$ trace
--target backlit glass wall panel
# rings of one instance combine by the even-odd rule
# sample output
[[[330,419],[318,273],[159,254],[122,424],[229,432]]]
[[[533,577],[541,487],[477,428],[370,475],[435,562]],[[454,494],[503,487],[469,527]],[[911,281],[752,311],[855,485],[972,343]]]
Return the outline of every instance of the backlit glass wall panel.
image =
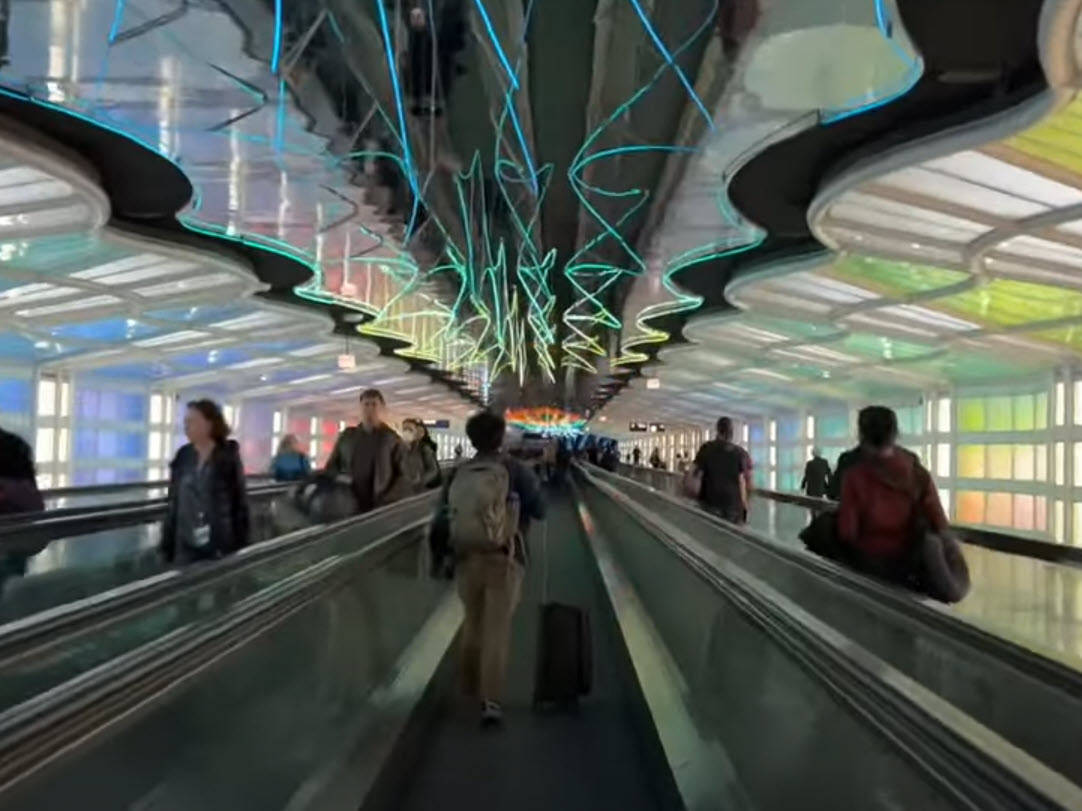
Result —
[[[12,366],[0,366],[0,427],[17,434],[33,446],[35,439],[32,435],[32,416],[34,396],[32,367],[27,366],[18,367]]]
[[[120,483],[146,480],[149,391],[145,385],[84,375],[74,381],[74,409],[72,483],[77,486],[82,485]]]

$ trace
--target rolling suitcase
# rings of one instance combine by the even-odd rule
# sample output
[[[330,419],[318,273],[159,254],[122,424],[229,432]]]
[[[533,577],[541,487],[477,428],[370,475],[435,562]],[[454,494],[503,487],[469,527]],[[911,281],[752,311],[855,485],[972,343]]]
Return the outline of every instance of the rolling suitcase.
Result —
[[[534,695],[533,702],[535,709],[548,705],[574,705],[580,697],[588,695],[592,689],[593,667],[589,614],[579,607],[547,601],[547,525],[542,534],[543,562],[543,582]]]

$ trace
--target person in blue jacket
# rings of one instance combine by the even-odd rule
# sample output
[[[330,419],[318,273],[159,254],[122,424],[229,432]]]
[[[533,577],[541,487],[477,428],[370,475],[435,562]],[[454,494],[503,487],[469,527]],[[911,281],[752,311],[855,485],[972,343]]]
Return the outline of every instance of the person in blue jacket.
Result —
[[[276,453],[271,462],[271,474],[276,481],[298,481],[306,478],[310,472],[310,463],[308,457],[299,449],[296,437],[290,433],[282,438]]]

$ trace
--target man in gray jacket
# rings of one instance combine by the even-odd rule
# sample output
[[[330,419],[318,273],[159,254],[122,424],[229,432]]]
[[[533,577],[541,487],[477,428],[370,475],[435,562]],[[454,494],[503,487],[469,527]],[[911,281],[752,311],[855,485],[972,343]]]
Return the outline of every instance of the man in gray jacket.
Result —
[[[379,389],[370,388],[360,394],[361,422],[356,426],[345,429],[339,436],[324,470],[331,475],[349,477],[359,514],[401,499],[410,493],[410,481],[405,472],[407,449],[399,436],[385,421],[386,403]]]

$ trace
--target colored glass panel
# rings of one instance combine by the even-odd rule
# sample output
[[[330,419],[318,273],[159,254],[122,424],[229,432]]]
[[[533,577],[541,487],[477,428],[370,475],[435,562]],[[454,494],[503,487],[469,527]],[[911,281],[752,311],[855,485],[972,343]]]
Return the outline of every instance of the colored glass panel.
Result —
[[[957,521],[966,524],[980,524],[984,523],[986,501],[984,492],[970,491],[959,491],[957,495],[956,510]]]
[[[866,288],[883,296],[892,298],[944,288],[966,280],[969,275],[963,272],[922,265],[876,259],[871,257],[850,255],[840,260],[827,271],[828,276]]]
[[[962,478],[985,478],[985,465],[986,455],[984,445],[960,445],[958,449],[958,476]],[[940,471],[941,476],[949,475]]]
[[[1023,431],[1031,431],[1035,429],[1036,425],[1035,413],[1036,405],[1036,397],[1030,393],[1026,395],[1016,395],[1013,399],[1013,420],[1014,430]]]
[[[1034,446],[1030,445],[1016,445],[1014,448],[1014,468],[1013,479],[1020,481],[1032,481],[1035,477],[1035,467],[1036,455]]]
[[[1046,430],[1048,423],[1048,410],[1049,398],[1047,392],[1043,392],[1036,395],[1035,410],[1035,430]]]
[[[988,398],[987,413],[988,431],[1011,431],[1013,426],[1011,397],[1007,396],[998,396]]]
[[[987,449],[986,470],[987,478],[1008,480],[1013,478],[1013,448],[1009,445],[990,445]]]
[[[983,323],[995,327],[1004,327],[1041,322],[1064,317],[1082,315],[1082,293],[1062,287],[1010,280],[996,279],[983,286],[936,301],[934,307],[954,315]]]
[[[979,432],[985,430],[986,422],[986,406],[983,398],[960,398],[959,403],[959,429],[964,432]]]
[[[1013,505],[1012,494],[999,492],[987,494],[985,523],[992,526],[999,526],[1010,527],[1013,523]]]
[[[1048,500],[1043,496],[1036,496],[1034,502],[1034,508],[1035,516],[1034,526],[1037,531],[1044,532],[1048,532]]]
[[[1035,511],[1035,500],[1033,495],[1015,494],[1013,500],[1013,528],[1021,530],[1031,531],[1036,528]]]

